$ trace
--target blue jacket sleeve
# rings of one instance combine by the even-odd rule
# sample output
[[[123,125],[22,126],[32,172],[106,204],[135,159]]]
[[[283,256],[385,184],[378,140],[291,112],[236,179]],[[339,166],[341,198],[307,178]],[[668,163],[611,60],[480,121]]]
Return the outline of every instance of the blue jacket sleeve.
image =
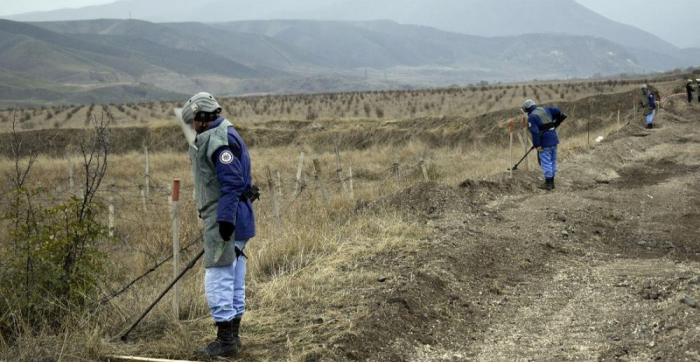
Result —
[[[246,181],[243,175],[242,166],[239,158],[235,155],[241,153],[231,148],[237,148],[233,142],[230,147],[220,147],[214,154],[212,158],[216,168],[217,176],[220,186],[220,195],[217,213],[217,222],[227,222],[236,224],[238,205],[241,195],[246,191],[247,185]]]
[[[649,97],[650,105],[652,109],[656,109],[657,108],[654,95],[653,96],[653,92]]]
[[[538,117],[531,115],[530,115],[528,119],[528,128],[532,135],[533,146],[536,148],[541,146],[541,137]]]

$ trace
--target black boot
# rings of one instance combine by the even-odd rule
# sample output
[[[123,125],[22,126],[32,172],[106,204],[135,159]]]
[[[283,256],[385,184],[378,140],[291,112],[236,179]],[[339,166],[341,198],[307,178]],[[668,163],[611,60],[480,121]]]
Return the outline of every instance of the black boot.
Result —
[[[234,321],[229,322],[217,322],[216,325],[218,329],[217,334],[217,338],[205,347],[198,349],[197,354],[198,356],[211,358],[222,357],[235,357],[239,349],[234,336]]]
[[[653,123],[650,123],[649,125],[648,123],[646,128],[649,129],[653,129],[654,127],[653,128]]]
[[[239,351],[242,346],[242,343],[239,336],[239,332],[240,328],[241,318],[236,318],[232,320],[233,325],[232,328],[232,332],[234,339],[234,341]]]
[[[553,190],[554,185],[553,184],[553,179],[551,178],[546,178],[545,183],[543,184],[538,185],[537,188],[544,190],[549,191]]]
[[[556,189],[555,184],[555,179],[554,176],[551,180],[551,188],[552,190]]]

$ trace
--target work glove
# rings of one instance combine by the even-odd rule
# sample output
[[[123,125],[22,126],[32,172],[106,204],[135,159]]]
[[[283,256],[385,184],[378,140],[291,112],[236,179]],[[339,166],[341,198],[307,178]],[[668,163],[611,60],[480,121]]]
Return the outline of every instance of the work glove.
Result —
[[[233,223],[225,222],[219,222],[219,231],[220,235],[224,241],[230,241],[232,236],[233,236],[235,230],[235,226]]]

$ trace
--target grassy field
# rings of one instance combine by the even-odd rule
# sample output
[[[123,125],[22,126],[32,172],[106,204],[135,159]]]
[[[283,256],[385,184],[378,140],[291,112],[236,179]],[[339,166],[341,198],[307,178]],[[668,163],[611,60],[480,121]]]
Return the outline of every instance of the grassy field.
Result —
[[[273,199],[268,191],[255,206],[258,232],[248,251],[248,310],[243,329],[246,358],[253,360],[306,360],[311,356],[323,356],[327,343],[352,334],[355,321],[366,315],[379,274],[357,267],[357,260],[370,260],[377,254],[411,255],[427,232],[428,225],[415,223],[394,209],[384,209],[378,201],[424,179],[418,162],[424,158],[430,180],[437,185],[457,186],[464,181],[506,172],[511,163],[504,137],[497,140],[466,141],[447,148],[412,140],[398,145],[374,144],[368,147],[343,147],[340,155],[346,183],[353,182],[354,198],[340,184],[332,140],[317,145],[313,138],[278,147],[252,147],[254,181],[267,192],[266,168],[280,172],[282,195],[279,227],[273,217]],[[172,321],[169,298],[163,301],[132,335],[132,342],[125,345],[109,339],[119,334],[165,286],[172,273],[170,262],[123,294],[99,307],[66,313],[68,328],[58,331],[46,328],[34,334],[18,324],[18,339],[0,336],[0,360],[90,360],[109,354],[134,354],[153,357],[192,358],[194,349],[211,337],[213,331],[203,293],[203,268],[199,266],[182,280],[180,323]],[[617,93],[637,88],[635,84],[578,83],[492,88],[302,96],[254,97],[223,100],[224,114],[244,124],[303,119],[336,120],[325,126],[346,129],[345,119],[395,119],[409,121],[414,117],[480,113],[519,106],[526,95],[551,104],[601,93]],[[116,210],[115,240],[102,240],[99,248],[109,256],[106,272],[99,287],[106,296],[172,253],[168,187],[175,178],[183,180],[181,244],[195,240],[201,228],[193,207],[191,167],[185,153],[167,152],[150,154],[150,196],[143,207],[139,191],[144,179],[144,155],[134,152],[111,157],[105,182],[95,199],[106,207],[111,197]],[[608,105],[597,113],[573,117],[563,140],[561,157],[566,158],[573,149],[596,146],[592,140],[618,130],[615,107]],[[61,201],[70,195],[66,160],[42,154],[31,171],[28,184],[48,190],[37,197],[47,205]],[[91,109],[87,107],[22,111],[22,124],[37,127],[82,127]],[[167,123],[172,103],[114,106],[117,125],[154,124]],[[304,166],[305,187],[300,195],[293,195],[295,170],[302,150],[306,155]],[[323,168],[320,178],[330,197],[329,206],[325,206],[313,175],[311,159],[319,159]],[[622,113],[623,125],[634,118],[631,98]],[[9,185],[0,185],[0,206],[7,209]],[[10,173],[14,164],[10,159],[0,159],[2,174]],[[182,255],[181,265],[200,248],[197,244]],[[517,140],[513,158],[523,155],[523,146]],[[591,138],[584,130],[589,121],[596,127]],[[677,82],[662,83],[660,89],[673,88]],[[79,186],[82,172],[77,166],[74,173]],[[534,156],[529,160],[532,173],[537,172]],[[400,175],[392,171],[398,159]],[[353,171],[352,181],[347,177],[350,166]],[[7,123],[9,112],[0,113]],[[0,259],[12,256],[0,251]],[[498,123],[505,130],[505,118]],[[1,318],[13,317],[8,311]],[[107,222],[106,212],[99,217]],[[0,243],[8,243],[3,234]]]

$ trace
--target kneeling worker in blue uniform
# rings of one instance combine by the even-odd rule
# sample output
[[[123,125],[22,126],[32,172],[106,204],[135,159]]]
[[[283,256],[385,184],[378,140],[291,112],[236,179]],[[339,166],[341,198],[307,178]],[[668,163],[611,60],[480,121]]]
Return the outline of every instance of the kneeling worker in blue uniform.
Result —
[[[250,156],[245,144],[230,122],[221,116],[221,107],[211,94],[199,92],[184,104],[181,117],[185,124],[191,124],[197,133],[190,155],[194,178],[196,203],[200,216],[204,221],[205,277],[205,292],[208,305],[218,330],[216,339],[196,352],[201,357],[231,357],[237,354],[242,345],[239,336],[240,324],[245,311],[245,291],[246,259],[244,251],[249,240],[255,236],[255,220],[252,203],[259,195],[252,183]]]
[[[538,107],[533,100],[526,100],[522,107],[522,111],[528,115],[528,126],[532,136],[533,146],[537,149],[540,163],[545,179],[545,183],[537,187],[549,191],[555,189],[555,178],[557,170],[557,163],[559,139],[557,134],[556,129],[567,117],[559,108],[553,107]]]

